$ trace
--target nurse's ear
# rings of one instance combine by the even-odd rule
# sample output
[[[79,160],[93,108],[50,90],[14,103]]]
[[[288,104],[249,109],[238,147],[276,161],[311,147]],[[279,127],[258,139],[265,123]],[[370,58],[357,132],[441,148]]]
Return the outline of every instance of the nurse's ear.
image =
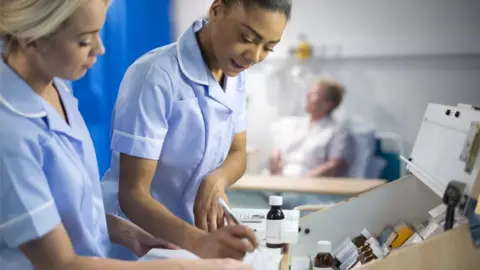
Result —
[[[17,42],[19,47],[24,53],[35,54],[41,53],[45,51],[45,50],[49,45],[48,38],[44,37],[45,38],[33,39],[29,38],[31,39],[22,38],[17,40]]]
[[[39,47],[39,43],[38,40],[34,40],[25,38],[19,38],[21,39],[17,39],[16,42],[21,51],[22,51],[26,53],[32,52],[36,52],[37,51]]]
[[[214,0],[214,1],[210,7],[209,11],[209,15],[208,17],[209,21],[217,21],[221,20],[225,17],[226,13],[227,12],[226,7],[222,0]]]

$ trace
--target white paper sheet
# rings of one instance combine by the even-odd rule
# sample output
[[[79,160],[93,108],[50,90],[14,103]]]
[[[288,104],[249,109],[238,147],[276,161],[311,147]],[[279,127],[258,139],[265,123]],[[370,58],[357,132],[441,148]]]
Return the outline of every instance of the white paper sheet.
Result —
[[[243,260],[246,263],[252,266],[256,270],[279,270],[282,257],[281,251],[279,250],[260,249],[254,252],[247,254]]]
[[[198,256],[186,250],[180,249],[175,250],[163,249],[152,249],[145,255],[138,260],[141,261],[148,261],[162,259],[200,259]]]
[[[271,250],[263,248],[253,252],[247,254],[243,260],[246,263],[252,266],[256,270],[278,270],[281,262],[282,256],[281,252],[278,250]],[[181,249],[177,250],[157,249],[153,249],[145,255],[138,261],[147,261],[161,259],[200,259],[198,256],[186,250]]]

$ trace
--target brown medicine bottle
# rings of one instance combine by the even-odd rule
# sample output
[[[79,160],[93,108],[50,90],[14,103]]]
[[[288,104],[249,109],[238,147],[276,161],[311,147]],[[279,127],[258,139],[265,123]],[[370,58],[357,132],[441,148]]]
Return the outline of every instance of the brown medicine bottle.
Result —
[[[334,270],[334,259],[332,255],[331,254],[332,249],[331,246],[331,242],[327,241],[318,241],[317,244],[317,252],[318,252],[314,259],[313,266],[314,270],[318,269],[327,270]]]
[[[283,224],[285,217],[283,212],[281,209],[282,203],[283,205],[283,200],[281,196],[269,196],[269,203],[271,208],[267,214],[266,221],[266,246],[269,248],[276,249],[283,248],[284,244],[282,240],[283,228]]]
[[[362,265],[368,263],[372,261],[380,258],[382,254],[381,255],[381,250],[377,246],[368,244],[366,249],[363,251],[361,261]]]
[[[362,230],[361,234],[354,238],[352,241],[357,248],[360,248],[366,244],[367,240],[367,239],[371,237],[371,234],[365,229],[363,230]]]

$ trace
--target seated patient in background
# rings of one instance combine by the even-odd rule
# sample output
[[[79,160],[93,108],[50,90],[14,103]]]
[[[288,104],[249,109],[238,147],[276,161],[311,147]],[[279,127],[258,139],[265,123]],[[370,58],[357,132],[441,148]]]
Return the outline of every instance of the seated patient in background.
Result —
[[[275,149],[270,160],[270,172],[274,175],[319,177],[326,176],[343,176],[347,175],[349,163],[353,157],[353,146],[352,138],[347,129],[343,127],[331,117],[335,109],[341,104],[345,91],[343,86],[336,81],[326,80],[316,80],[312,85],[306,96],[306,112],[308,116],[296,123],[289,139],[280,149]]]

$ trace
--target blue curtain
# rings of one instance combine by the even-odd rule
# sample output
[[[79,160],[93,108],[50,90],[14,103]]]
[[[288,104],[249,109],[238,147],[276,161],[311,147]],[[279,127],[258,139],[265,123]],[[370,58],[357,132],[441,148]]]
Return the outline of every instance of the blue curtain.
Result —
[[[79,99],[79,108],[85,120],[93,140],[97,154],[99,170],[101,177],[110,165],[110,128],[112,111],[120,83],[127,68],[139,57],[153,48],[165,45],[171,42],[170,5],[170,0],[113,0],[107,16],[106,23],[101,33],[107,53],[99,58],[96,65],[80,80],[72,83],[74,94]]]

